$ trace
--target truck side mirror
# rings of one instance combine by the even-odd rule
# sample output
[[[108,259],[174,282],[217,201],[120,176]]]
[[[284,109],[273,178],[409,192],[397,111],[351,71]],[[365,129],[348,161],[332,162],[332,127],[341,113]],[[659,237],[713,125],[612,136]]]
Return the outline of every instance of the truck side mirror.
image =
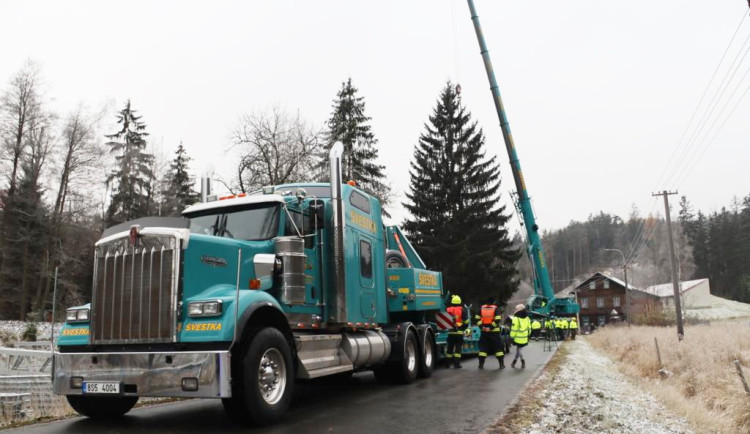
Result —
[[[311,213],[311,217],[313,221],[314,230],[316,231],[325,227],[325,202],[319,199],[314,199],[309,202],[309,209]]]

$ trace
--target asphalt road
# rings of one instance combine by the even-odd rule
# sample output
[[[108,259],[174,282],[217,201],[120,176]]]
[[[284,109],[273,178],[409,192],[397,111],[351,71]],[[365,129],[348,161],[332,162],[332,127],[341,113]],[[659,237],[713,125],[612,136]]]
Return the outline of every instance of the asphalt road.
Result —
[[[296,385],[293,403],[284,421],[271,427],[248,428],[233,424],[227,418],[219,400],[189,400],[134,409],[121,419],[109,421],[96,421],[81,417],[9,430],[7,433],[177,433],[225,433],[243,432],[266,433],[478,433],[492,424],[525,385],[551,357],[552,353],[543,351],[542,342],[533,342],[523,351],[527,362],[526,370],[510,368],[511,357],[506,356],[506,369],[500,371],[495,357],[488,359],[484,370],[479,370],[476,358],[464,359],[462,369],[437,369],[431,378],[419,380],[410,385],[380,384],[371,373],[360,373],[345,381],[320,380]]]

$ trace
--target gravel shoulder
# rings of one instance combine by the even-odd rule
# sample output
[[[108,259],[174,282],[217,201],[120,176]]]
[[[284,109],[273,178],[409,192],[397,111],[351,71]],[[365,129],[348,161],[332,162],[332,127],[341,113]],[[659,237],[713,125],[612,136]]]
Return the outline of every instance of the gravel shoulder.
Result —
[[[687,421],[674,415],[652,395],[634,385],[623,375],[618,372],[615,364],[606,356],[594,350],[584,338],[564,343],[544,372],[532,382],[506,414],[487,431],[491,433],[591,433],[695,433]]]

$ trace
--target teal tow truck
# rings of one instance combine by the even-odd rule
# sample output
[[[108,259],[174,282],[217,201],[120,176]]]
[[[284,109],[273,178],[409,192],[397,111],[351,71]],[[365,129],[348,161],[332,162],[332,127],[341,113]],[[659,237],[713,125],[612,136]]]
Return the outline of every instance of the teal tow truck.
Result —
[[[295,381],[334,375],[346,376],[360,370],[373,370],[378,379],[406,383],[431,375],[438,355],[434,314],[445,310],[441,272],[429,271],[398,227],[384,227],[379,201],[354,186],[341,183],[342,144],[337,143],[330,153],[332,184],[284,185],[187,207],[182,218],[143,218],[107,229],[96,244],[92,298],[89,304],[69,309],[54,352],[53,385],[55,394],[64,395],[76,412],[95,418],[117,417],[129,411],[140,397],[220,398],[229,416],[263,425],[279,419],[289,407]]]

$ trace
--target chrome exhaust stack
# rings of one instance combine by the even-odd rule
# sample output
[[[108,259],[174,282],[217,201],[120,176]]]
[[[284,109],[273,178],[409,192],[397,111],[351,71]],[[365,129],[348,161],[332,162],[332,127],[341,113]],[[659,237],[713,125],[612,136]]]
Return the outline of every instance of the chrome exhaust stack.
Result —
[[[333,254],[333,296],[330,322],[339,323],[344,323],[348,321],[347,309],[344,254],[344,214],[342,198],[342,157],[344,149],[342,142],[336,142],[331,149],[329,154],[330,172],[331,200],[333,213],[332,226]]]

